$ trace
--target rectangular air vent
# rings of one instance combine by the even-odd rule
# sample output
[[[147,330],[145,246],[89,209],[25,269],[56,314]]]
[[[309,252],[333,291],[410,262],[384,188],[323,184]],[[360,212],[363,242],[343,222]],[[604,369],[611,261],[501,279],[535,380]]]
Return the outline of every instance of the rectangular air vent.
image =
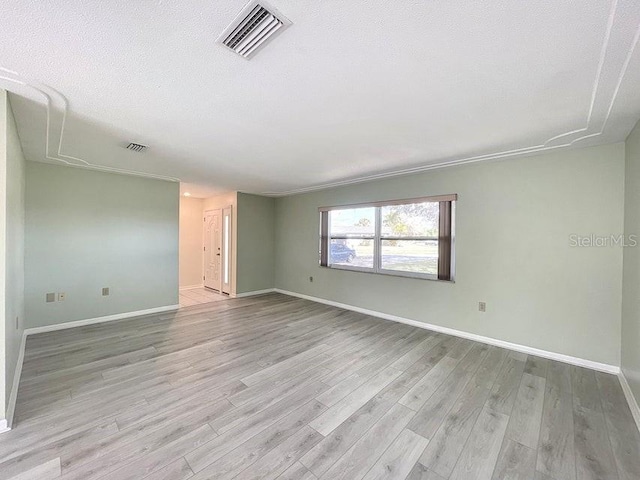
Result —
[[[126,148],[129,150],[136,152],[141,152],[145,151],[148,147],[144,145],[135,143],[129,143]]]
[[[254,1],[247,5],[233,22],[224,31],[217,41],[229,48],[244,58],[251,58],[255,53],[289,26],[291,22],[273,8],[268,6],[262,1]]]

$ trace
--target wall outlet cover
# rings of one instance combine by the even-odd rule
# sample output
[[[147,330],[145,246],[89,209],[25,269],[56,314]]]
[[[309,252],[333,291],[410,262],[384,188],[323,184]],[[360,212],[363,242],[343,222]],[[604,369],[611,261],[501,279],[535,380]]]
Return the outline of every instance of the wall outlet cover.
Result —
[[[478,305],[478,310],[481,312],[486,312],[486,303],[484,302],[479,302]]]
[[[102,296],[108,296],[110,295],[110,291],[109,287],[105,287],[103,288],[102,289]]]
[[[58,294],[58,301],[64,301],[66,298],[66,294],[63,292],[59,293]]]

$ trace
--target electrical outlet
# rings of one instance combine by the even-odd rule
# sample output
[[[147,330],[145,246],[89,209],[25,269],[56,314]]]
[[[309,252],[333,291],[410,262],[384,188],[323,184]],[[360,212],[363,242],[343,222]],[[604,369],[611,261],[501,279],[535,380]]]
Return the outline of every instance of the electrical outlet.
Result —
[[[479,302],[478,305],[478,310],[481,312],[486,312],[486,303],[484,302]]]
[[[105,287],[103,288],[102,289],[102,296],[108,296],[110,295],[110,291],[109,287]]]
[[[309,279],[310,282],[313,282],[313,276],[310,276]]]
[[[46,296],[46,302],[48,303],[55,302],[56,300],[56,294],[54,293],[47,293]]]
[[[58,294],[58,301],[64,301],[66,298],[66,294],[63,292],[59,293]]]

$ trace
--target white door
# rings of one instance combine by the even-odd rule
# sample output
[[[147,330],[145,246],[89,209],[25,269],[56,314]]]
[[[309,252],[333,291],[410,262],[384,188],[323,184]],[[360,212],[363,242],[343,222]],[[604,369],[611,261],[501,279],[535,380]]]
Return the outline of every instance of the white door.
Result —
[[[204,261],[205,265],[204,284],[205,287],[221,291],[222,228],[221,227],[222,214],[221,210],[205,211],[205,232]]]
[[[232,233],[231,218],[231,207],[227,207],[222,210],[223,223],[222,228],[222,292],[228,294],[230,293],[231,275],[231,237]]]

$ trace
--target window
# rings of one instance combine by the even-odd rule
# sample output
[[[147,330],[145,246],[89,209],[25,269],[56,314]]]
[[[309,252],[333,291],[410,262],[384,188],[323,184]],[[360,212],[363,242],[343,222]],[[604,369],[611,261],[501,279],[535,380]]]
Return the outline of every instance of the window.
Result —
[[[384,274],[443,280],[453,280],[454,208],[457,195],[441,196],[383,202],[361,205],[320,208],[320,266]]]

